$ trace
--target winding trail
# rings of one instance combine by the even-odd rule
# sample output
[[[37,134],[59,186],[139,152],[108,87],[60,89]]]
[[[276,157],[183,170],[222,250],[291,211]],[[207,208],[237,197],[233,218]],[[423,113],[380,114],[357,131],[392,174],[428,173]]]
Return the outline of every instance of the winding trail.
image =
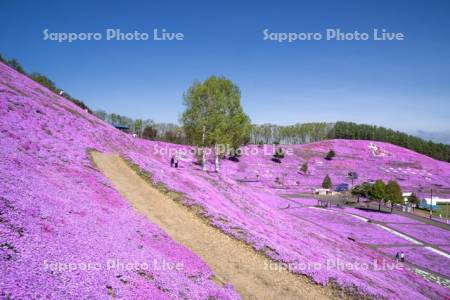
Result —
[[[293,274],[285,270],[272,270],[266,267],[272,262],[265,257],[255,252],[251,247],[231,238],[217,229],[209,225],[187,208],[164,195],[154,188],[137,174],[117,155],[92,152],[92,158],[95,164],[124,198],[128,200],[135,210],[147,217],[154,223],[161,227],[172,239],[185,246],[198,255],[213,271],[215,281],[220,284],[231,283],[243,299],[337,299],[338,295],[330,288],[312,284],[308,278]]]

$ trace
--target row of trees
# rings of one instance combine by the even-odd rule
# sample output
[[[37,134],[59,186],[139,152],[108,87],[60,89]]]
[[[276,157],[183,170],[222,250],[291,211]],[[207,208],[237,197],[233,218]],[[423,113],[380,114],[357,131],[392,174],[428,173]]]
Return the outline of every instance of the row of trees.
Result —
[[[341,121],[334,123],[312,123],[298,124],[287,126],[281,126],[272,124],[252,125],[252,131],[250,137],[250,143],[255,144],[268,144],[272,143],[289,144],[300,144],[314,142],[329,139],[353,139],[381,141],[391,143],[426,155],[439,160],[450,162],[450,145],[439,143],[435,143],[431,141],[426,141],[420,138],[387,128],[372,125],[358,124],[351,122],[346,122]]]
[[[54,82],[44,75],[40,73],[27,73],[18,61],[19,60],[13,59],[7,60],[0,55],[0,61],[8,65],[12,68],[21,73],[27,76],[31,79],[35,81],[44,86],[53,92],[59,94],[63,90],[57,87]],[[86,110],[90,113],[92,113],[91,109],[82,101],[73,97],[66,92],[64,92],[60,95],[74,103],[83,109]]]
[[[381,203],[391,203],[391,212],[394,205],[403,203],[403,197],[400,185],[395,180],[391,180],[386,184],[381,180],[377,180],[374,184],[364,183],[360,185],[356,185],[352,190],[352,194],[358,197],[358,202],[360,197],[369,198],[367,199],[378,201],[379,205],[378,209],[381,210]],[[414,196],[412,201],[415,201],[416,197]]]
[[[366,182],[362,184],[354,186],[351,191],[352,195],[357,196],[359,202],[360,197],[367,198],[378,202],[378,208],[381,212],[381,203],[390,203],[392,211],[395,204],[402,204],[404,200],[401,188],[399,184],[394,180],[390,180],[386,185],[383,180],[378,180],[373,184]],[[326,175],[322,183],[322,187],[328,189],[332,189],[333,186],[332,181],[329,175]],[[413,204],[417,204],[419,201],[418,197],[413,193],[409,198],[409,203]]]
[[[434,158],[440,160],[450,162],[450,145],[446,145],[441,143],[434,143],[430,141],[426,141],[420,138],[382,127],[370,125],[358,124],[350,122],[336,122],[333,128],[329,133],[329,138],[346,139],[359,139],[381,141],[407,148]]]
[[[285,144],[300,144],[318,141],[327,139],[331,130],[332,130],[333,124],[329,123],[305,123],[303,124],[298,124],[286,126],[281,126],[273,124],[265,124],[259,125],[253,124],[250,137],[250,143],[255,144],[278,144],[276,143]]]
[[[251,125],[249,118],[244,112],[240,104],[240,89],[227,78],[212,76],[203,82],[196,82],[188,90],[184,96],[184,102],[186,109],[181,118],[182,127],[175,124],[156,124],[150,120],[136,120],[116,114],[111,114],[101,111],[94,113],[99,117],[113,124],[119,124],[131,127],[132,131],[142,137],[178,143],[188,143],[194,145],[210,146],[220,144],[229,144],[233,147],[238,147],[242,144],[250,143],[255,144],[299,144],[331,139],[363,139],[387,142],[416,151],[439,160],[450,162],[450,145],[428,141],[407,134],[382,127],[346,122],[326,123],[309,123],[286,126],[280,126],[272,124]],[[44,75],[39,73],[28,74],[16,59],[6,60],[0,54],[0,60],[16,70],[58,94],[62,91],[54,82]],[[92,112],[85,103],[64,92],[63,96],[85,110]]]
[[[151,140],[157,140],[180,144],[186,144],[187,140],[183,128],[176,124],[168,123],[157,123],[150,119],[135,119],[125,116],[113,113],[108,113],[102,110],[98,110],[94,112],[97,117],[114,126],[119,125],[128,127],[131,133],[135,134],[139,137]]]

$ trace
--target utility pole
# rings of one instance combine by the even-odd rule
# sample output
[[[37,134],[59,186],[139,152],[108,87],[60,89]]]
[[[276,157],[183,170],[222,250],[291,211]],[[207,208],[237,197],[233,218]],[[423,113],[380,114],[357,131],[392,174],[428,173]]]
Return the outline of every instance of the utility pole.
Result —
[[[431,194],[430,203],[430,219],[432,219],[432,212],[433,196],[433,189],[431,186],[430,191],[430,196]]]
[[[448,224],[449,219],[447,218],[449,217],[448,214],[448,209],[449,203],[447,203],[446,206],[446,223]]]

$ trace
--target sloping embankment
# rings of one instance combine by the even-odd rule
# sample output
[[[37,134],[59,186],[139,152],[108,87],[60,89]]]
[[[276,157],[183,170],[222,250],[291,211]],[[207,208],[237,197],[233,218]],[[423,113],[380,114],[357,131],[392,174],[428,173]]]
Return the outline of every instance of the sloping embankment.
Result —
[[[269,268],[270,261],[247,246],[233,239],[207,224],[186,208],[170,199],[151,186],[131,169],[120,157],[116,155],[93,152],[92,157],[97,166],[112,183],[122,196],[128,200],[138,212],[146,216],[168,233],[174,240],[186,246],[198,255],[208,264],[215,274],[217,280],[223,283],[231,283],[244,299],[327,299],[333,297],[332,292],[329,288],[325,288],[309,283],[307,279],[293,274],[285,270],[280,271]]]

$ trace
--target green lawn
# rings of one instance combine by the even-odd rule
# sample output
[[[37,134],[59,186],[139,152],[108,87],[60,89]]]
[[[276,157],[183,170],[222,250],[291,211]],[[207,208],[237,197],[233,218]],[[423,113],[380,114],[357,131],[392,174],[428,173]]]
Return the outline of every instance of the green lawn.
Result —
[[[442,218],[446,219],[450,218],[450,205],[448,204],[440,204],[438,205],[439,209],[433,211],[433,217],[438,217],[438,218],[442,216]],[[429,210],[425,209],[417,208],[418,209],[426,212],[429,213]]]

